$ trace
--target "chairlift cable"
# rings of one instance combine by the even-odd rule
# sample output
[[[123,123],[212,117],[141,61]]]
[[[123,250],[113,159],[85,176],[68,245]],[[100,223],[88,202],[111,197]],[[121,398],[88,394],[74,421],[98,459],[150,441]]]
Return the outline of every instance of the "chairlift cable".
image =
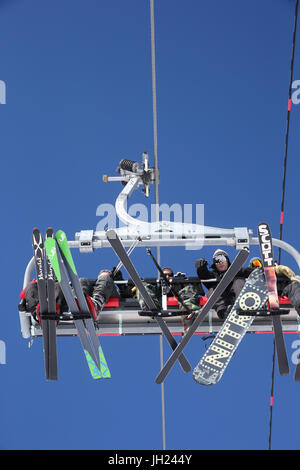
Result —
[[[283,229],[284,209],[285,202],[286,184],[287,161],[288,151],[289,132],[290,124],[290,118],[292,103],[292,89],[294,69],[294,58],[295,54],[296,34],[297,26],[298,10],[299,0],[296,0],[295,14],[294,25],[293,37],[292,48],[292,53],[290,69],[290,73],[289,94],[288,99],[287,122],[286,127],[285,146],[284,161],[283,170],[282,193],[281,209],[280,222],[280,240],[282,240]],[[278,255],[278,264],[280,264],[281,252],[281,248],[279,248]]]
[[[155,213],[156,221],[159,222],[159,191],[158,187],[159,183],[158,155],[157,134],[157,105],[156,82],[156,72],[155,49],[155,25],[154,4],[154,0],[150,0],[151,40],[151,49],[152,71],[152,96],[153,118],[153,133],[154,155],[155,186]],[[166,450],[166,438],[165,415],[165,402],[164,385],[162,382],[161,387],[161,399],[162,421],[162,444],[163,450]],[[160,344],[160,365],[162,370],[163,364],[163,338],[161,334],[159,338]],[[156,246],[158,263],[160,264],[160,247]]]
[[[285,141],[285,147],[284,158],[283,171],[282,194],[281,208],[280,221],[280,240],[282,240],[283,230],[284,209],[286,188],[287,159],[288,153],[289,130],[290,128],[290,118],[292,102],[292,88],[294,68],[294,60],[295,52],[296,36],[298,13],[299,0],[296,0],[294,23],[293,37],[292,46],[292,53],[290,69],[290,74],[289,91],[288,102],[287,119]],[[270,408],[269,431],[268,449],[271,450],[272,437],[273,411],[274,391],[275,369],[275,336],[273,339],[272,372],[271,377]],[[278,264],[280,264],[281,256],[281,248],[279,248],[278,253]]]

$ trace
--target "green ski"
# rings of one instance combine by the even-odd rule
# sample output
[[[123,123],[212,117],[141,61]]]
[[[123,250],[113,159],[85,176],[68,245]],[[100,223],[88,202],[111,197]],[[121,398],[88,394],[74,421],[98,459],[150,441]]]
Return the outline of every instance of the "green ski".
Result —
[[[90,342],[89,338],[84,326],[83,320],[75,317],[82,315],[78,307],[68,280],[60,253],[54,238],[47,238],[45,241],[45,247],[47,255],[63,293],[71,313],[74,315],[74,323],[77,329],[78,333],[85,355],[91,374],[94,379],[99,379],[103,377],[97,365],[97,361],[95,357],[95,352],[93,346]]]
[[[83,293],[75,266],[68,243],[66,235],[62,230],[58,230],[56,234],[56,239],[66,268],[69,276],[76,296],[79,304],[80,309],[82,314],[90,314],[86,299]],[[107,363],[96,332],[92,318],[87,318],[85,321],[86,327],[89,333],[91,341],[95,350],[97,351],[97,363],[100,370],[103,378],[110,378],[111,376]]]

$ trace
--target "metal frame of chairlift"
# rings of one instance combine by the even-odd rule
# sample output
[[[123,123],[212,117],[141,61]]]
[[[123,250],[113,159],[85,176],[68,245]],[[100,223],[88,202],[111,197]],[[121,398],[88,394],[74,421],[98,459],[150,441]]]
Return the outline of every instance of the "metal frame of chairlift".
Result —
[[[143,191],[148,198],[151,185],[155,183],[155,173],[154,168],[149,168],[149,156],[145,151],[142,156],[142,167],[136,162],[128,160],[122,160],[118,169],[120,176],[110,177],[106,175],[102,178],[105,182],[114,181],[121,181],[124,187],[117,198],[115,204],[116,212],[119,220],[125,225],[115,229],[124,246],[129,246],[139,237],[138,247],[165,246],[198,247],[207,246],[229,246],[234,247],[238,250],[251,245],[258,245],[258,238],[253,236],[253,231],[245,227],[237,227],[230,229],[212,227],[196,224],[169,221],[147,222],[132,218],[127,211],[127,202],[133,191],[143,185]],[[125,335],[162,334],[155,320],[137,314],[141,307],[131,299],[128,305],[116,307],[110,306],[110,302],[104,309],[97,330],[97,334],[114,336]],[[93,252],[95,249],[111,247],[107,239],[104,231],[83,230],[75,234],[75,241],[69,241],[69,247],[78,249],[83,253]],[[29,312],[19,312],[22,335],[25,339],[43,335],[40,325],[34,322]],[[218,319],[215,311],[211,311],[207,319],[198,328],[197,333],[202,334],[214,333],[219,330],[223,322]],[[290,314],[282,316],[283,331],[288,332],[299,332],[298,316],[295,309],[291,308]],[[271,318],[263,317],[256,317],[250,329],[251,333],[273,332]],[[289,253],[294,259],[300,269],[300,253],[292,246],[284,241],[273,238],[273,245]],[[72,336],[77,334],[73,322],[60,322],[57,327],[57,336]],[[171,332],[175,334],[182,334],[182,324],[179,317],[171,317],[166,319]],[[23,288],[31,281],[34,268],[34,259],[32,258],[27,265],[24,277]]]

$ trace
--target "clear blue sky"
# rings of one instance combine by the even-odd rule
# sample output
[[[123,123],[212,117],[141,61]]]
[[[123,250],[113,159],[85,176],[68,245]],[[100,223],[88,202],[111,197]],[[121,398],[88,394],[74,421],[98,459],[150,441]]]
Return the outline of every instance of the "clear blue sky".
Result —
[[[120,189],[118,183],[102,184],[102,173],[113,174],[121,158],[139,159],[145,149],[153,160],[152,91],[151,77],[150,9],[148,0],[85,1],[81,0],[12,0],[0,2],[1,79],[6,83],[6,105],[0,105],[2,249],[2,304],[0,322],[0,338],[7,346],[7,365],[1,365],[0,414],[1,418],[0,449],[160,449],[162,445],[160,387],[153,382],[160,366],[158,336],[100,338],[113,376],[112,380],[94,383],[89,376],[77,338],[58,339],[59,382],[45,382],[41,340],[35,340],[30,350],[20,332],[17,305],[25,268],[32,255],[31,234],[33,227],[63,229],[71,240],[80,229],[95,229],[99,219],[95,212],[100,203],[113,203]],[[259,221],[268,220],[275,238],[279,236],[280,207],[290,63],[295,0],[234,0],[210,2],[195,0],[155,0],[159,166],[161,171],[160,203],[205,204],[205,224],[225,228],[247,226],[255,231]],[[167,449],[267,449],[268,443],[269,409],[272,356],[272,335],[247,335],[220,383],[208,389],[197,384],[176,365],[165,382]],[[299,449],[299,383],[293,382],[293,364],[289,377],[280,377],[276,370],[273,426],[273,449]],[[299,250],[299,142],[300,106],[292,105],[284,239]],[[162,263],[195,276],[194,262],[197,257],[211,258],[214,248],[206,248],[199,252],[167,247],[161,251]],[[95,277],[99,268],[115,266],[116,258],[109,249],[89,255],[74,254],[80,276]],[[206,349],[200,336],[195,336],[185,350],[192,365],[196,364]],[[132,257],[142,275],[155,275],[155,270],[143,249],[138,249]],[[300,47],[296,44],[295,79],[300,79]],[[288,355],[292,356],[291,344],[298,336],[286,335]],[[282,261],[298,272],[294,260],[283,254]],[[142,194],[134,194],[132,201],[145,203]],[[169,347],[164,345],[165,360],[169,355]],[[153,190],[149,203],[154,202]]]

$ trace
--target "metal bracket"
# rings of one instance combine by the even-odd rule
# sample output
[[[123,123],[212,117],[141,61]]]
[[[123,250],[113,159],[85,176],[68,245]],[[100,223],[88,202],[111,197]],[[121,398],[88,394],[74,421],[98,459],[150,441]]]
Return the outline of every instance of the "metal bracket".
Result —
[[[80,252],[87,253],[92,252],[94,251],[93,246],[93,241],[94,231],[92,230],[83,230],[79,232],[78,240],[79,242],[79,248]]]
[[[250,241],[249,238],[249,232],[247,228],[245,227],[238,227],[234,229],[236,244],[236,249],[239,250],[245,248],[243,247],[247,247],[249,248]]]

